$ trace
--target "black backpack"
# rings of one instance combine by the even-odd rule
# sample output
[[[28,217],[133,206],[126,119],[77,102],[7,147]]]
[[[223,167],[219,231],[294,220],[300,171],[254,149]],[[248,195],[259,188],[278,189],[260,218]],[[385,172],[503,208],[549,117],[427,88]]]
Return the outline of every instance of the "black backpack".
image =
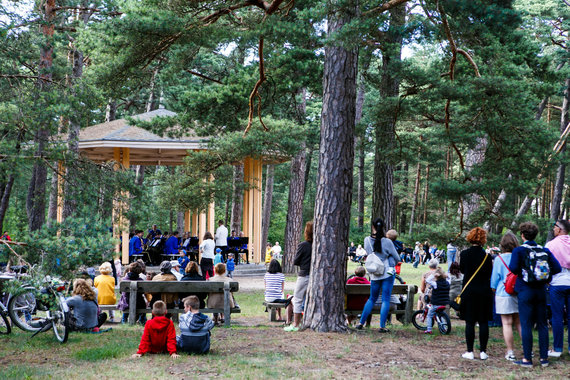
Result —
[[[549,259],[548,254],[541,245],[534,246],[530,246],[526,244],[521,245],[526,248],[527,252],[522,263],[522,280],[528,283],[545,283],[549,282],[551,275],[550,276],[551,269],[549,263]]]

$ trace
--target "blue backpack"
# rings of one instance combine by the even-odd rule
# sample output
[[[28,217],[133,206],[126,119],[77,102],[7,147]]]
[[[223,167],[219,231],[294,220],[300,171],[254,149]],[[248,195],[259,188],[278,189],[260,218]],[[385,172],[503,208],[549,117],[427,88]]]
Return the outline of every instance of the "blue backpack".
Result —
[[[526,244],[521,245],[526,248],[527,252],[522,264],[522,280],[528,283],[547,283],[550,279],[550,268],[548,254],[541,245],[534,246],[530,246]]]

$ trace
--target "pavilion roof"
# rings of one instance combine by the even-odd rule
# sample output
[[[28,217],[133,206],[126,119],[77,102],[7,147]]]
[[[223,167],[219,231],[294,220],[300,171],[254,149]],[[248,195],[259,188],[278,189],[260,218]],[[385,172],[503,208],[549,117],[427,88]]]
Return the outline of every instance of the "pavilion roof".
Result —
[[[130,165],[181,165],[189,150],[202,150],[207,149],[207,138],[196,136],[193,131],[180,138],[162,137],[142,128],[130,125],[127,119],[118,119],[113,121],[90,126],[80,131],[79,138],[79,149],[81,154],[96,162],[112,161],[114,157],[114,148],[129,148]],[[135,120],[148,121],[156,117],[168,117],[177,116],[174,112],[163,109],[159,109],[149,112],[132,116]]]

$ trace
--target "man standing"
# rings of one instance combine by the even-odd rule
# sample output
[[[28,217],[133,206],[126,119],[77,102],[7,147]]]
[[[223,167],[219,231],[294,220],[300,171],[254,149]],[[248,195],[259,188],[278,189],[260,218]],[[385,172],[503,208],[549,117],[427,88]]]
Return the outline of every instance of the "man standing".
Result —
[[[550,285],[550,299],[552,315],[553,349],[547,353],[549,357],[560,357],[563,351],[564,331],[564,307],[570,307],[570,237],[568,234],[570,230],[570,223],[565,220],[559,220],[554,224],[553,231],[555,238],[544,246],[549,249],[560,264],[561,268],[561,272],[553,276]],[[570,353],[570,337],[569,335],[568,348]]]
[[[166,241],[166,254],[169,255],[175,255],[177,256],[179,254],[178,237],[179,232],[175,231]]]
[[[219,220],[218,223],[219,227],[216,229],[215,236],[215,242],[216,248],[220,248],[222,252],[222,256],[225,263],[227,260],[227,245],[228,231],[227,227],[224,226],[224,224],[223,220]]]
[[[447,250],[447,255],[448,271],[449,273],[449,267],[450,267],[452,263],[456,261],[457,249],[453,244],[453,240],[449,240],[446,248]]]
[[[549,365],[548,356],[549,334],[547,321],[546,288],[552,277],[561,271],[560,264],[548,249],[540,246],[534,241],[538,233],[538,228],[536,224],[529,222],[524,222],[519,227],[523,244],[513,250],[509,267],[510,271],[517,275],[515,290],[518,294],[518,306],[524,356],[521,360],[514,363],[524,367],[532,368],[533,327],[536,322],[539,339],[540,364],[544,367]]]
[[[150,230],[148,232],[147,239],[151,241],[158,235],[160,236],[161,235],[161,231],[158,229],[156,224],[154,224]]]
[[[134,236],[130,239],[129,244],[129,256],[142,254],[142,239],[143,231],[141,230],[136,230]]]
[[[271,250],[272,252],[272,257],[279,260],[281,257],[282,248],[281,247],[279,244],[279,242],[275,242],[275,244],[272,248]]]

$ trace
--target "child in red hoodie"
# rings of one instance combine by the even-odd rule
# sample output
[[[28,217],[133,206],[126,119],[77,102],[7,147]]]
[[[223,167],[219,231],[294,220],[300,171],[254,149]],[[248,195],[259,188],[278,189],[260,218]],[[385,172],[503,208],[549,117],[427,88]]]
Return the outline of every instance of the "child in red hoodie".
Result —
[[[137,353],[132,355],[133,358],[140,357],[147,353],[164,353],[168,352],[172,358],[178,358],[179,356],[176,352],[176,332],[173,322],[165,316],[167,310],[166,305],[163,301],[156,301],[153,306],[152,312],[153,318],[146,322],[144,330]]]
[[[352,310],[362,310],[369,297],[368,295],[352,295],[348,301],[347,305],[347,309]],[[347,284],[370,284],[370,281],[365,277],[366,273],[366,269],[362,266],[360,266],[355,269],[355,275],[347,280]],[[347,322],[349,327],[356,316],[350,314],[347,318]],[[370,317],[367,321],[367,325],[371,324],[370,323]]]

